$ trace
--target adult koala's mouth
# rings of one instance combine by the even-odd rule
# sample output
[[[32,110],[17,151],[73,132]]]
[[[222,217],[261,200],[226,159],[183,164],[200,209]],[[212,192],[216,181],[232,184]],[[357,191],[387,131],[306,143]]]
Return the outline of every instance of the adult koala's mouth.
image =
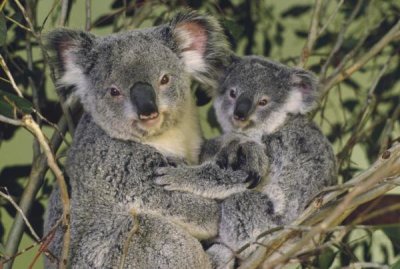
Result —
[[[144,129],[150,129],[160,127],[160,126],[163,122],[163,118],[164,118],[163,114],[162,114],[155,113],[147,117],[139,117],[138,124]]]
[[[139,132],[142,137],[146,137],[155,136],[164,132],[164,130],[168,127],[169,117],[168,113],[164,112],[160,112],[158,116],[148,117],[144,119],[138,119],[133,121],[132,126],[133,128]]]

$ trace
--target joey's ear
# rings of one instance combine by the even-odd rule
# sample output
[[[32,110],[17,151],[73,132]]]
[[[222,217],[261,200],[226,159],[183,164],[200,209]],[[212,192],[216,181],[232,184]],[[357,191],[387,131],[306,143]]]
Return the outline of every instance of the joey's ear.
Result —
[[[312,72],[304,70],[305,69],[295,68],[293,73],[292,73],[290,78],[291,80],[291,86],[292,90],[301,94],[301,102],[297,102],[298,106],[297,111],[301,114],[305,114],[309,112],[317,105],[318,101],[319,94],[318,87],[318,81],[316,77]]]
[[[79,88],[85,80],[84,74],[92,64],[90,53],[93,47],[95,36],[87,32],[62,28],[54,30],[46,35],[46,47],[50,53],[52,62],[56,68],[58,77],[58,83],[63,86],[75,86]]]
[[[230,49],[226,38],[221,27],[214,17],[203,15],[193,12],[180,13],[174,18],[170,24],[170,30],[177,46],[177,52],[183,63],[187,71],[198,81],[212,87],[215,87],[223,69],[228,65],[229,57],[232,53]]]

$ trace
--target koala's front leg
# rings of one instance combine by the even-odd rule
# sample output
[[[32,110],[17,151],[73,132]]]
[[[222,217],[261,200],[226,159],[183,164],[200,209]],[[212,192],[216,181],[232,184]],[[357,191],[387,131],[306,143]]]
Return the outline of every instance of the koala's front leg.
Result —
[[[157,215],[180,226],[188,231],[193,236],[199,239],[209,239],[217,235],[220,212],[219,206],[216,201],[204,198],[187,193],[170,191],[165,190],[161,187],[155,186],[133,202],[133,207],[138,214],[143,213]]]
[[[189,166],[169,167],[159,168],[157,171],[157,178],[155,179],[155,183],[162,186],[167,190],[172,191],[180,191],[192,193],[206,198],[215,199],[224,199],[232,194],[244,191],[251,184],[248,180],[248,175],[243,171],[234,171],[231,169],[221,169],[215,164],[208,162],[198,166]]]

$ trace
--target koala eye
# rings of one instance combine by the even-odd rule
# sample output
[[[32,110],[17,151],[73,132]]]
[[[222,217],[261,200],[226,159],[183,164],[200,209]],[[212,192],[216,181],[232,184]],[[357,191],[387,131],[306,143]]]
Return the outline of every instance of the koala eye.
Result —
[[[230,90],[229,94],[231,98],[235,99],[236,97],[236,95],[235,90],[231,89],[233,90]]]
[[[259,106],[266,106],[268,102],[268,100],[264,98],[265,99],[261,99],[258,103]]]
[[[163,75],[160,81],[160,85],[165,85],[169,83],[170,79],[168,75]]]
[[[122,95],[121,94],[121,92],[115,87],[111,87],[110,90],[110,95],[114,97]]]

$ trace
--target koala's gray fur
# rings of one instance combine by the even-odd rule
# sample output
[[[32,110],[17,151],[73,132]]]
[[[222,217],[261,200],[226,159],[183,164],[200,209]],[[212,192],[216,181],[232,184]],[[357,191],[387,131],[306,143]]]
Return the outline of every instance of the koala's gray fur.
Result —
[[[201,160],[207,160],[205,167],[212,160],[222,166],[245,170],[251,173],[256,173],[263,178],[255,190],[247,190],[244,184],[222,191],[215,188],[214,178],[201,177],[201,165],[193,168],[182,167],[161,169],[161,176],[156,181],[170,190],[180,190],[218,199],[225,199],[221,203],[222,214],[219,229],[219,242],[211,247],[208,252],[212,257],[215,267],[233,267],[233,252],[252,240],[263,231],[276,226],[290,223],[299,215],[314,196],[325,187],[334,183],[336,176],[335,156],[329,142],[315,124],[304,115],[314,107],[318,91],[316,78],[310,72],[297,68],[293,68],[255,56],[248,56],[234,59],[221,82],[214,106],[217,118],[225,134],[218,138],[208,141],[203,147]],[[241,258],[249,255],[254,248],[250,248],[240,254]]]
[[[190,77],[207,84],[213,84],[218,74],[217,69],[226,64],[225,56],[230,53],[219,25],[214,19],[191,12],[176,17],[170,24],[142,30],[138,30],[101,37],[97,37],[86,32],[63,29],[55,30],[48,35],[49,49],[54,52],[61,86],[74,86],[74,93],[80,99],[85,111],[77,127],[66,164],[66,171],[70,179],[71,191],[71,245],[69,263],[72,268],[119,268],[123,262],[124,268],[211,268],[210,262],[198,239],[206,239],[217,235],[219,215],[217,202],[188,193],[169,191],[152,183],[158,168],[173,165],[183,165],[183,161],[196,164],[201,141],[198,118],[190,89]],[[45,229],[46,234],[61,215],[60,204],[56,189],[50,200],[49,214]],[[214,173],[225,179],[234,182],[244,177],[244,172],[218,169],[215,165]],[[62,232],[60,227],[49,248],[56,256],[60,256]],[[47,267],[55,266],[47,261]]]

